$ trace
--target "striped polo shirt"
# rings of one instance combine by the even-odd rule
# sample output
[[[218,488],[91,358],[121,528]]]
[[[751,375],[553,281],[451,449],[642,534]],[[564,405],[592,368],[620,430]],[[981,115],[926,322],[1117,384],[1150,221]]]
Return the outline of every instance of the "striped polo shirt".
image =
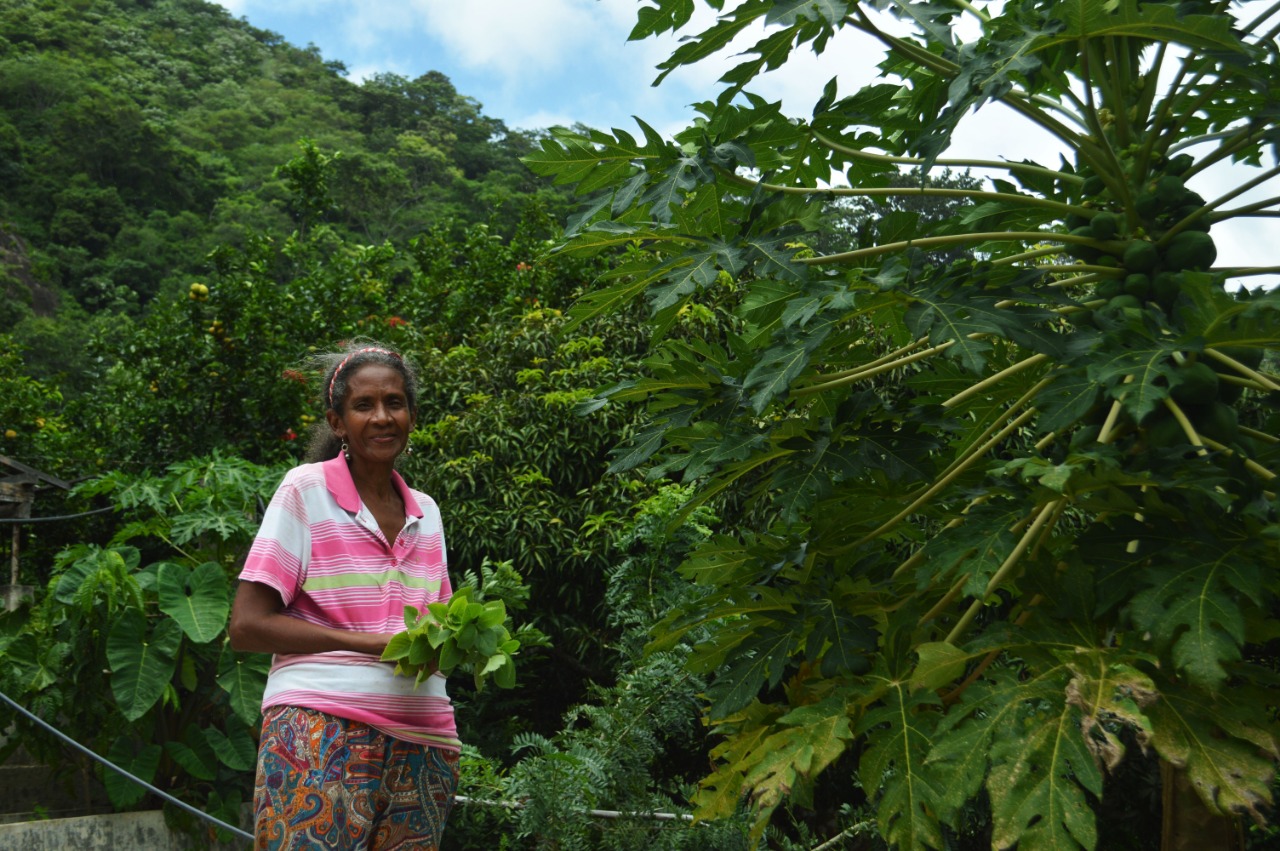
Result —
[[[271,501],[239,578],[272,586],[284,600],[284,614],[327,627],[364,632],[393,633],[405,630],[404,610],[407,604],[422,610],[429,603],[447,600],[452,596],[439,511],[431,497],[409,488],[396,472],[391,475],[406,507],[405,525],[393,543],[387,541],[371,512],[363,505],[345,460],[340,456],[327,462],[300,465],[287,473]],[[262,709],[282,705],[304,707],[365,723],[395,738],[459,750],[452,704],[446,694],[444,678],[437,673],[415,688],[414,678],[393,675],[394,666],[370,655],[340,651],[314,654],[275,654],[268,678]]]

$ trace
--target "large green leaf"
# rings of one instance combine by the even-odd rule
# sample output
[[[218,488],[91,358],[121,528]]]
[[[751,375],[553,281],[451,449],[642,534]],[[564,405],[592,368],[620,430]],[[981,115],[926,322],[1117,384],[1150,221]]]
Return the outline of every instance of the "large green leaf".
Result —
[[[1244,543],[1197,541],[1168,552],[1162,562],[1148,572],[1149,587],[1134,596],[1129,609],[1136,626],[1150,633],[1157,646],[1170,648],[1175,664],[1196,685],[1216,692],[1226,681],[1228,674],[1225,666],[1240,659],[1241,647],[1245,640],[1242,601],[1257,590],[1265,559],[1274,562],[1274,550],[1259,549]]]
[[[1208,809],[1224,815],[1248,814],[1261,821],[1262,808],[1269,808],[1272,801],[1271,786],[1275,773],[1275,762],[1279,756],[1276,721],[1264,707],[1271,695],[1244,688],[1238,692],[1227,690],[1210,699],[1200,689],[1190,689],[1173,682],[1162,682],[1160,686],[1161,698],[1147,710],[1153,727],[1150,742],[1162,758],[1183,769]]]
[[[160,744],[152,743],[141,745],[123,736],[116,739],[106,755],[110,761],[139,779],[153,784],[163,749]],[[122,810],[137,805],[148,792],[144,787],[116,771],[104,766],[100,770],[103,785],[113,806]]]
[[[190,743],[181,741],[167,741],[164,746],[166,751],[186,772],[197,779],[209,781],[215,779],[217,775],[218,760],[209,742],[198,734],[190,739]]]
[[[165,562],[158,567],[158,593],[160,610],[174,619],[190,639],[198,643],[207,643],[220,634],[225,627],[230,609],[227,579],[222,567],[216,562],[206,562],[192,569],[179,563]]]
[[[925,710],[939,703],[937,696],[929,690],[913,691],[907,682],[895,679],[882,682],[885,695],[884,704],[866,713],[854,732],[868,737],[868,746],[859,764],[859,775],[864,789],[879,790],[877,821],[882,836],[894,847],[906,849],[944,848],[943,839],[937,817],[937,802],[941,792],[934,770],[924,762],[932,744],[932,731],[938,713]]]
[[[136,609],[126,609],[119,616],[109,632],[106,651],[111,673],[112,690],[121,712],[127,720],[134,721],[141,717],[159,700],[175,672],[177,655],[183,635],[175,621],[168,619],[159,620],[151,631],[144,615]]]
[[[227,693],[231,709],[240,720],[252,727],[258,724],[267,671],[270,664],[269,658],[260,654],[236,654],[226,644],[219,659],[217,684]]]
[[[257,747],[252,736],[247,728],[229,724],[229,732],[213,727],[207,727],[203,731],[210,747],[220,762],[233,770],[245,772],[253,770],[257,759]]]
[[[1028,54],[1043,51],[1061,44],[1073,45],[1087,38],[1130,36],[1145,40],[1164,41],[1208,51],[1243,52],[1243,44],[1232,28],[1230,19],[1225,16],[1204,14],[1182,15],[1172,4],[1156,3],[1142,3],[1137,0],[1074,0],[1054,5],[1055,16],[1062,22],[1062,27],[1043,34],[1027,49]]]

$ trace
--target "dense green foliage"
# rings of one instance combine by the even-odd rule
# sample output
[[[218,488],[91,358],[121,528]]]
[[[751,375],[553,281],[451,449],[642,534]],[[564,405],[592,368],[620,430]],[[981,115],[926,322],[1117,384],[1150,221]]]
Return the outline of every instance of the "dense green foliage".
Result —
[[[441,502],[455,586],[500,587],[516,622],[546,633],[548,645],[521,647],[512,690],[450,681],[467,753],[448,848],[900,848],[1155,848],[1161,773],[1191,781],[1178,810],[1254,817],[1257,847],[1275,835],[1261,820],[1275,783],[1275,642],[1280,304],[1275,293],[1224,290],[1215,238],[1243,216],[1274,213],[1275,199],[1237,208],[1195,194],[1209,163],[1274,157],[1276,44],[1266,18],[1246,27],[1225,5],[1053,3],[893,5],[917,30],[891,36],[856,2],[709,2],[722,17],[679,48],[662,72],[711,54],[757,20],[766,34],[677,139],[561,129],[544,141],[509,132],[439,74],[349,83],[338,66],[196,0],[18,2],[0,7],[0,323],[0,452],[82,483],[71,497],[41,498],[38,514],[111,506],[114,513],[26,531],[20,581],[37,587],[36,602],[0,619],[0,689],[189,801],[226,815],[246,796],[264,659],[231,653],[224,634],[232,582],[265,500],[319,418],[310,355],[357,336],[386,340],[423,364],[421,406],[404,475]],[[754,75],[850,26],[885,46],[884,77],[846,97],[833,79],[810,119],[796,120],[744,90]],[[973,107],[995,98],[1059,137],[1067,159],[1053,164],[941,159],[951,129]],[[642,4],[636,38],[683,27],[692,0]],[[558,230],[568,197],[517,162],[523,154],[535,170],[590,193],[567,236]],[[103,776],[117,806],[141,805],[139,791]],[[949,25],[968,15],[979,25],[966,45]],[[33,729],[27,746],[67,764]]]
[[[159,294],[183,294],[193,275],[205,273],[205,255],[220,244],[242,245],[261,233],[282,233],[326,223],[368,245],[415,236],[427,225],[455,227],[494,220],[508,235],[530,198],[559,208],[563,196],[533,179],[517,158],[531,147],[531,135],[510,131],[436,71],[412,80],[384,73],[357,85],[341,76],[343,67],[232,18],[224,8],[199,0],[102,0],[73,4],[18,0],[0,7],[0,231],[11,249],[0,256],[0,324],[32,339],[51,329],[24,324],[60,305],[68,321],[57,332],[74,334],[75,308],[135,315]],[[313,156],[334,159],[327,187],[306,186],[305,162],[287,166],[302,138]],[[85,365],[72,351],[50,352],[42,367],[52,374],[67,364],[78,379]]]
[[[1159,841],[1132,790],[1165,780],[1169,815],[1199,820],[1181,847],[1226,847],[1233,817],[1249,818],[1261,843],[1280,750],[1274,686],[1280,519],[1277,491],[1280,379],[1267,355],[1280,348],[1280,291],[1226,291],[1225,280],[1277,269],[1215,266],[1215,234],[1255,215],[1274,215],[1279,198],[1231,207],[1240,191],[1276,178],[1277,117],[1275,5],[1247,16],[1224,2],[785,2],[707,2],[719,14],[661,64],[662,74],[720,52],[758,23],[766,27],[689,129],[667,141],[641,123],[641,134],[557,131],[529,161],[536,170],[594,194],[561,251],[580,258],[627,245],[628,261],[573,309],[572,322],[598,318],[643,298],[659,330],[693,310],[720,316],[718,334],[662,340],[640,376],[610,387],[583,409],[644,400],[650,424],[616,454],[614,469],[680,476],[695,490],[687,509],[736,493],[757,523],[709,539],[680,568],[700,593],[675,609],[653,629],[653,653],[692,641],[688,670],[707,674],[707,720],[724,738],[697,796],[701,818],[726,818],[749,800],[759,836],[779,806],[871,805],[881,837],[895,848],[943,848],[971,842],[1002,849],[1136,847]],[[948,194],[927,184],[902,186],[899,168],[994,171],[987,188],[960,190],[974,205],[934,218],[898,208],[852,250],[813,251],[826,199]],[[802,46],[823,53],[843,30],[883,47],[882,77],[863,86],[833,77],[807,120],[791,117],[745,88]],[[1057,139],[1062,163],[942,158],[957,123],[992,100]],[[634,39],[685,28],[693,0],[657,0],[642,7]],[[1218,161],[1240,162],[1238,186],[1210,201],[1194,192],[1199,174]],[[968,260],[929,254],[956,245],[973,250]]]
[[[481,588],[491,568],[525,577],[527,602],[515,621],[545,631],[550,643],[521,648],[517,688],[476,692],[459,676],[453,689],[463,737],[473,749],[463,793],[492,776],[510,785],[518,736],[556,741],[566,713],[602,689],[620,704],[603,710],[619,724],[641,722],[615,685],[626,654],[615,644],[622,628],[604,598],[631,507],[654,487],[605,474],[608,452],[631,426],[625,411],[578,417],[572,409],[600,384],[633,373],[648,333],[634,316],[566,333],[562,312],[606,264],[545,256],[567,198],[517,162],[531,139],[508,131],[436,72],[413,81],[385,75],[356,86],[330,65],[203,2],[99,3],[20,3],[0,8],[0,268],[4,275],[0,364],[0,453],[69,479],[91,478],[71,495],[41,494],[37,515],[109,506],[114,512],[24,531],[19,582],[36,587],[36,602],[2,619],[0,688],[91,747],[195,804],[228,818],[249,792],[257,700],[266,659],[233,654],[226,645],[227,606],[242,556],[278,475],[297,459],[319,415],[310,355],[353,337],[377,338],[410,354],[424,367],[415,454],[402,460],[407,479],[436,496],[444,509],[454,584]],[[665,746],[691,756],[702,750],[692,687],[682,682],[679,725],[637,754],[626,742],[609,759],[627,771],[591,792],[594,807],[635,808],[683,806],[697,759],[663,760]],[[503,825],[478,813],[450,838],[459,847],[496,847]],[[76,763],[34,728],[26,747],[69,773]],[[524,848],[536,843],[558,816],[544,808],[521,818]],[[156,804],[106,772],[106,793],[118,807]],[[588,836],[592,821],[583,816],[572,830]]]

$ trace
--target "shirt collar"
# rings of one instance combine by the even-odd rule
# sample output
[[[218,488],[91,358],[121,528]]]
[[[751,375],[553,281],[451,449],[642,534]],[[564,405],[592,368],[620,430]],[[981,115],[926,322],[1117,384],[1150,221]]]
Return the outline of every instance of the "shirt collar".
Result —
[[[362,504],[348,465],[340,453],[334,458],[321,463],[327,487],[339,506],[350,513],[358,513]],[[398,472],[393,470],[391,475],[393,484],[401,495],[407,516],[421,518],[423,513],[417,501]]]

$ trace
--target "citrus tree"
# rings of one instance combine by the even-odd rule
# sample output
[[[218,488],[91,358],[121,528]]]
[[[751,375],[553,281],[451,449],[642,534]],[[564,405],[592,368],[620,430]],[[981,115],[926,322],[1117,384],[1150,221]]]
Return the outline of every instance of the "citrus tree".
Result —
[[[895,848],[940,848],[979,810],[994,848],[1097,848],[1099,812],[1132,792],[1114,774],[1136,765],[1164,784],[1164,847],[1231,847],[1240,841],[1239,816],[1263,829],[1280,749],[1274,715],[1277,566],[1280,562],[1277,486],[1280,380],[1267,356],[1280,345],[1280,293],[1249,285],[1269,269],[1265,244],[1250,268],[1217,265],[1217,234],[1276,214],[1280,197],[1236,200],[1276,176],[1278,6],[1244,12],[1225,2],[910,2],[814,0],[707,0],[716,17],[659,65],[662,76],[732,47],[740,59],[688,129],[667,140],[641,121],[641,133],[557,130],[527,162],[589,197],[559,250],[577,256],[623,247],[623,260],[573,311],[579,322],[645,299],[659,337],[644,374],[605,389],[588,407],[645,400],[651,423],[616,453],[614,467],[682,477],[697,486],[687,508],[731,494],[748,520],[696,549],[681,570],[703,592],[657,625],[654,651],[694,640],[691,668],[708,673],[707,720],[723,738],[696,802],[704,819],[752,806],[759,834],[778,805],[810,804],[834,785],[873,808],[880,835]],[[880,77],[846,95],[849,81],[832,78],[805,120],[746,88],[802,47],[820,54],[853,31],[884,52]],[[867,243],[830,255],[812,250],[830,197],[891,199],[916,193],[972,201],[939,220],[900,207],[882,216]],[[1057,140],[1057,162],[946,157],[955,127],[993,104]],[[633,40],[682,29],[696,12],[693,0],[654,0],[641,6]],[[980,169],[984,188],[901,187],[905,167]],[[719,316],[714,334],[667,335],[692,310]],[[1206,169],[1235,162],[1236,185],[1208,192]],[[971,255],[938,262],[942,248],[965,247]]]

